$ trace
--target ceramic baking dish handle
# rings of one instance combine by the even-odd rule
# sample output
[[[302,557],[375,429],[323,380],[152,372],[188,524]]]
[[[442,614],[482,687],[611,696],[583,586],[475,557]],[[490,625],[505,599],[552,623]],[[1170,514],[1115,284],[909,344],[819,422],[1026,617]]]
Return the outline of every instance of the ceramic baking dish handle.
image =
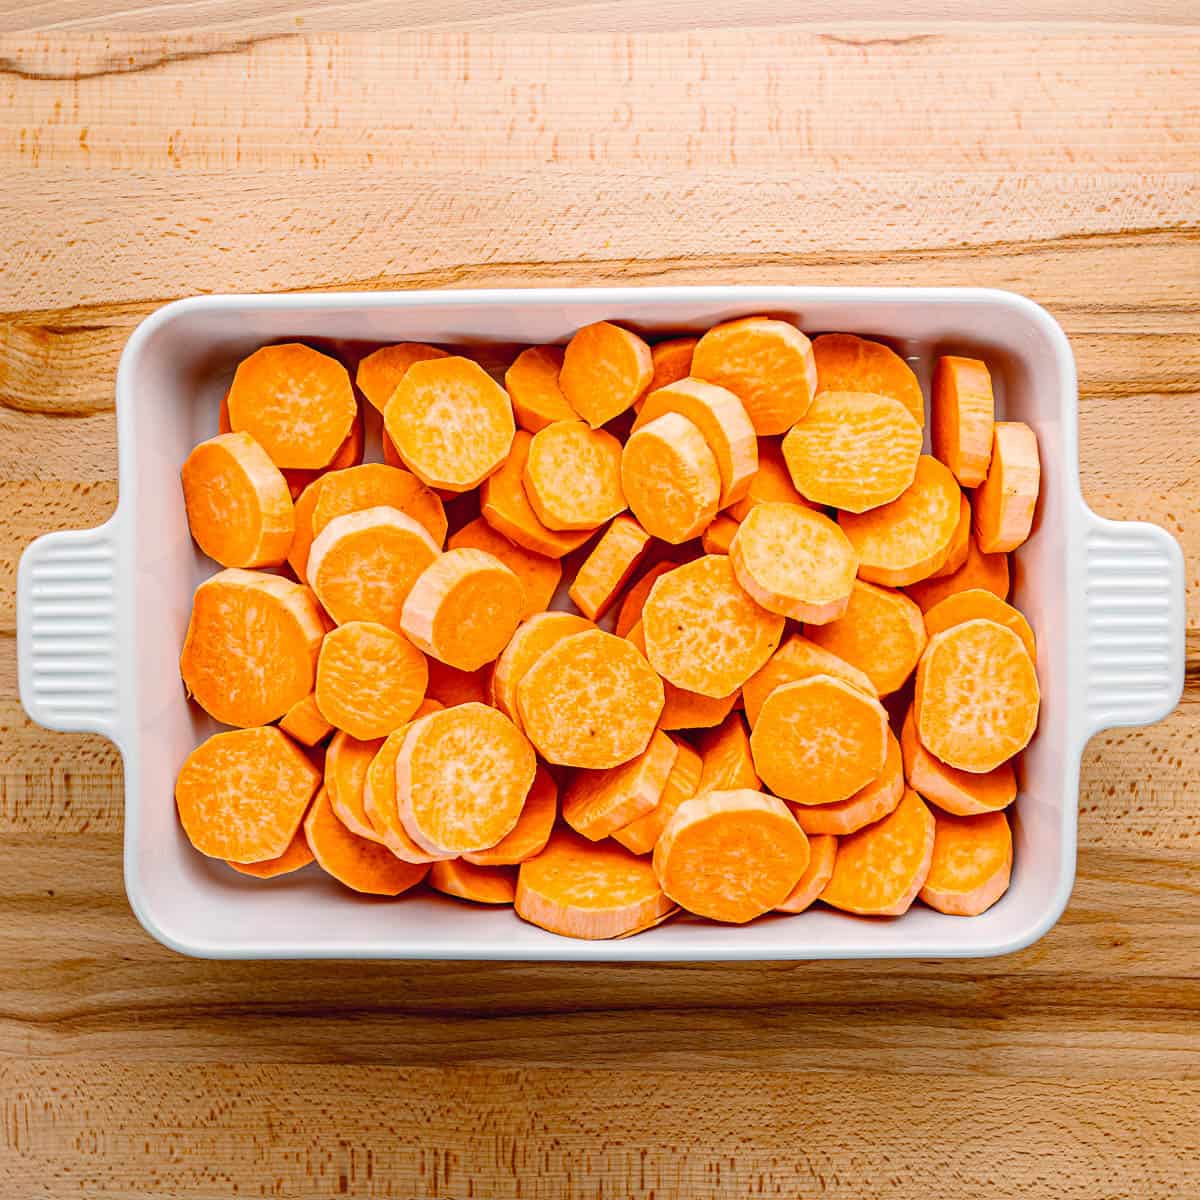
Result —
[[[1150,724],[1165,717],[1178,703],[1182,694],[1185,664],[1185,585],[1182,553],[1177,541],[1160,527],[1148,523],[1112,521],[1085,511],[1086,719],[1088,736],[1108,727]]]
[[[122,701],[117,634],[121,598],[115,518],[92,530],[55,532],[41,537],[28,546],[20,560],[17,579],[17,631],[19,696],[26,711],[37,723],[55,730],[100,732],[115,739],[119,728]]]

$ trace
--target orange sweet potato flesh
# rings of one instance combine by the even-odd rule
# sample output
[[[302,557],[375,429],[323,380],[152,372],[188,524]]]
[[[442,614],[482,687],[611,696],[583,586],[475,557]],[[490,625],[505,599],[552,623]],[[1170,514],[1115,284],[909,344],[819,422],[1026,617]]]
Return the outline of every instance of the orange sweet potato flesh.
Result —
[[[429,870],[428,883],[435,890],[454,897],[482,904],[509,905],[515,901],[517,869],[509,866],[479,866],[460,858],[434,862]]]
[[[523,480],[532,438],[526,430],[517,430],[509,456],[501,467],[484,481],[480,495],[480,512],[489,525],[521,547],[552,558],[561,558],[584,543],[591,535],[591,529],[571,531],[553,530],[544,525],[530,503],[525,491]]]
[[[689,336],[669,339],[656,343],[651,348],[653,373],[645,394],[670,385],[689,376],[691,372],[693,354],[698,338]],[[635,402],[635,406],[639,411],[644,399]]]
[[[766,662],[780,641],[785,618],[762,607],[739,585],[728,555],[706,555],[674,569],[655,580],[642,613],[643,628],[649,661],[660,676],[681,688],[717,699],[732,694]]]
[[[990,908],[1008,889],[1013,853],[1011,832],[1005,812],[995,812],[976,816],[957,816],[941,813],[935,816],[935,835],[930,869],[918,896],[924,903],[938,911],[952,915],[976,916]]]
[[[981,773],[993,770],[1025,747],[1037,726],[1040,695],[1036,669],[1020,637],[1011,628],[986,619],[971,619],[932,636],[917,668],[913,718],[921,744],[944,763],[968,772]]]
[[[972,513],[967,497],[963,495],[960,502],[959,518],[944,565],[927,578],[927,582],[952,575],[965,565],[968,557],[971,538]]]
[[[468,702],[491,703],[489,692],[491,669],[490,664],[473,671],[460,670],[430,657],[427,661],[429,677],[426,693],[427,698],[435,700],[445,707],[451,707]]]
[[[653,868],[666,895],[685,910],[721,922],[742,924],[779,906],[790,895],[809,863],[808,840],[784,803],[775,797],[751,790],[710,791],[685,800],[670,819],[654,847]]]
[[[307,587],[276,576],[229,568],[209,578],[197,588],[180,661],[180,671],[189,694],[208,713],[223,724],[246,727],[265,725],[278,719],[312,691],[319,648],[325,631],[317,602]]]
[[[315,695],[319,712],[330,724],[361,740],[384,737],[406,723],[414,714],[425,695],[429,675],[424,655],[403,636],[372,622],[349,622],[325,635],[318,661]]]
[[[558,810],[558,788],[546,767],[539,764],[531,787],[516,824],[508,834],[493,846],[483,850],[465,853],[462,857],[464,861],[480,866],[499,866],[516,865],[540,853],[545,847],[553,830]]]
[[[313,539],[312,518],[324,477],[318,476],[304,488],[294,502],[294,533],[285,557],[300,583],[307,583],[307,565]]]
[[[750,739],[755,770],[769,789],[777,795],[800,804],[825,804],[844,800],[877,778],[884,769],[887,749],[888,717],[880,702],[844,681],[820,674],[777,687],[768,696],[757,717]]]
[[[817,370],[818,392],[857,392],[888,396],[900,401],[921,427],[925,423],[924,400],[917,377],[910,366],[886,345],[850,334],[831,333],[822,335],[813,340],[813,352]]]
[[[937,361],[933,377],[931,434],[933,454],[948,466],[963,487],[974,488],[984,481],[991,458],[994,420],[994,400],[990,374],[986,365],[980,360],[957,356],[942,356]]]
[[[428,486],[458,493],[474,489],[504,462],[510,451],[516,429],[509,395],[475,362],[466,358],[456,356],[418,361],[410,366],[384,409],[385,430],[407,468]]]
[[[424,527],[410,516],[386,505],[350,513],[334,518],[313,541],[307,565],[308,581],[327,612],[339,624],[356,620],[377,622],[399,633],[404,604],[419,575],[439,556],[439,547]]]
[[[651,537],[633,518],[622,515],[613,520],[579,568],[568,592],[569,598],[586,617],[594,621],[603,616],[639,565],[650,544]]]
[[[944,564],[949,553],[960,514],[961,492],[950,470],[931,456],[921,455],[914,481],[896,500],[863,513],[840,513],[839,523],[859,556],[859,577],[891,588],[906,586],[929,576]]]
[[[192,535],[203,552],[223,566],[249,568],[281,564],[286,558],[295,528],[294,508],[288,486],[281,472],[248,433],[227,433],[200,443],[189,455],[182,468],[181,477],[188,522]]]
[[[380,738],[362,741],[344,732],[337,732],[330,741],[325,758],[325,791],[339,821],[351,832],[370,841],[382,842],[382,835],[365,809],[365,787],[371,764],[384,745],[384,739]]]
[[[988,590],[980,588],[958,592],[940,601],[923,614],[927,635],[932,636],[946,629],[970,619],[983,618],[1005,625],[1018,634],[1031,658],[1036,664],[1036,645],[1034,635],[1027,620],[1021,612]]]
[[[668,411],[629,435],[621,457],[620,477],[623,496],[634,514],[650,534],[670,544],[679,544],[699,535],[715,517],[722,488],[721,477],[716,458],[698,427],[680,413]]]
[[[556,346],[534,346],[523,350],[505,372],[505,382],[519,427],[533,433],[556,421],[577,419],[577,414],[567,400],[558,383],[564,356],[563,348]]]
[[[832,877],[821,894],[822,901],[844,911],[866,915],[901,915],[906,912],[924,884],[930,869],[935,835],[934,817],[917,793],[907,789],[899,805],[886,817],[840,839]]]
[[[975,773],[956,769],[940,761],[921,745],[911,710],[903,721],[900,741],[908,784],[924,798],[945,812],[965,816],[1001,810],[1013,802],[1017,793],[1017,784],[1012,761],[1005,762],[985,773]]]
[[[525,590],[517,575],[494,556],[482,550],[459,548],[444,552],[419,575],[404,603],[400,627],[407,638],[422,651],[460,670],[474,671],[495,659],[508,643],[519,624],[526,606]]]
[[[593,628],[592,622],[573,613],[555,611],[536,614],[523,621],[497,659],[490,679],[488,701],[519,724],[517,687],[525,673],[544,652],[562,638]]]
[[[672,569],[677,565],[674,561],[666,560],[649,567],[629,589],[621,603],[613,630],[617,636],[625,637],[641,619],[645,602],[656,579]]]
[[[356,384],[367,400],[374,408],[383,413],[388,402],[410,367],[415,362],[448,357],[448,353],[436,347],[419,343],[401,343],[380,348],[360,360],[356,375]]]
[[[371,463],[330,472],[324,476],[312,511],[311,524],[313,537],[318,536],[335,517],[380,506],[388,506],[403,512],[424,527],[439,548],[445,541],[447,525],[443,504],[438,496],[409,471],[379,463]]]
[[[487,849],[509,834],[516,825],[534,779],[537,756],[525,735],[503,714],[482,704],[469,703],[426,715],[410,724],[396,761],[396,795],[400,819],[411,838],[427,852],[461,854]]]
[[[591,841],[601,840],[651,811],[659,804],[678,753],[676,743],[664,733],[655,731],[646,750],[635,758],[619,766],[599,771],[577,771],[568,782],[563,795],[562,813],[567,825]]]
[[[727,515],[719,514],[708,526],[701,535],[702,547],[705,554],[728,554],[733,538],[739,527],[739,523]]]
[[[630,331],[607,322],[598,322],[578,330],[566,346],[559,384],[570,407],[593,428],[597,428],[631,407],[644,395],[653,375],[653,360],[650,348],[640,337]]]
[[[285,854],[321,777],[304,752],[276,727],[260,727],[227,731],[213,735],[187,755],[176,781],[175,798],[181,824],[192,845],[204,855],[238,863],[262,862]]]
[[[470,521],[449,538],[449,549],[469,548],[483,551],[493,556],[510,569],[521,581],[525,595],[525,603],[521,616],[525,619],[548,608],[561,581],[562,569],[559,560],[526,550],[492,528],[482,517]]]
[[[1020,546],[1030,535],[1040,484],[1040,461],[1036,436],[1027,424],[1019,422],[997,422],[994,428],[992,457],[987,476],[975,493],[974,510],[974,533],[981,551],[987,554],[1010,552]]]
[[[289,468],[282,471],[286,480],[292,497],[297,497],[313,480],[333,471],[344,469],[361,464],[365,446],[365,433],[361,410],[358,410],[349,433],[330,462],[320,469],[307,469]]]
[[[1003,600],[1009,595],[1010,575],[1007,554],[982,554],[974,537],[969,535],[965,562],[959,569],[946,576],[934,576],[910,586],[905,590],[925,612],[948,596],[971,589],[981,588],[992,592]]]
[[[626,640],[594,628],[559,639],[538,657],[516,684],[520,724],[547,762],[599,770],[627,762],[646,750],[664,706],[663,683],[639,651]]]
[[[759,436],[784,433],[806,414],[817,389],[817,372],[811,343],[805,335],[787,322],[764,317],[750,317],[726,322],[713,327],[700,338],[693,353],[692,375],[726,388],[740,398]]]
[[[401,861],[382,845],[358,836],[346,828],[335,815],[326,792],[322,789],[304,821],[305,836],[319,866],[328,874],[350,889],[362,893],[392,897],[400,895],[424,879],[429,869],[428,864],[412,864]]]
[[[802,419],[783,438],[782,449],[793,483],[799,492],[811,502],[859,513],[894,500],[913,482],[921,449],[922,429],[902,403],[890,397],[850,392],[821,392]]]
[[[878,777],[845,800],[819,805],[794,805],[793,812],[802,829],[809,835],[831,835],[842,836],[856,831],[882,818],[895,809],[904,795],[905,777],[900,744],[889,728],[887,735],[887,751],[883,770]]]
[[[728,507],[728,514],[735,520],[741,522],[756,504],[766,502],[790,503],[811,508],[817,507],[800,494],[793,483],[780,444],[774,440],[760,439],[758,447],[758,466],[748,485],[744,496]]]
[[[279,468],[323,468],[330,463],[349,434],[357,413],[357,404],[348,373],[338,361],[300,343],[263,347],[238,364],[227,400],[231,429],[249,433]]]
[[[539,521],[548,528],[560,531],[592,530],[614,517],[627,506],[621,483],[622,446],[619,440],[605,430],[590,428],[583,420],[557,422],[542,429],[531,440],[523,475],[525,494]]]
[[[755,506],[742,522],[730,545],[729,561],[739,584],[764,610],[817,626],[836,619],[846,611],[858,567],[858,556],[842,529],[824,514],[791,504],[766,502]]]
[[[831,623],[808,627],[808,636],[813,642],[861,670],[870,680],[877,695],[886,696],[900,689],[916,667],[927,640],[923,616],[918,605],[901,592],[856,580],[845,612]]]
[[[702,766],[699,754],[682,740],[672,739],[676,749],[676,756],[661,795],[655,807],[612,833],[614,839],[635,854],[647,854],[651,853],[666,824],[683,801],[696,794],[700,781]]]
[[[314,693],[310,693],[288,709],[278,722],[280,728],[295,740],[306,746],[314,746],[332,732],[333,726],[325,719],[317,705]]]
[[[737,691],[724,698],[713,698],[679,688],[664,679],[664,706],[659,721],[659,728],[666,730],[683,730],[709,728],[720,724],[734,707],[739,695]],[[643,628],[640,621],[629,632],[628,639],[645,655],[645,644]]]
[[[696,793],[715,790],[759,790],[761,783],[754,769],[749,737],[740,713],[735,711],[730,713],[720,725],[701,734],[696,741],[696,747],[702,762],[701,778]]]
[[[837,838],[829,835],[817,835],[808,838],[810,855],[807,867],[792,891],[783,902],[776,907],[776,911],[794,914],[806,911],[819,897],[832,876],[837,852]]]
[[[305,838],[302,827],[298,827],[296,833],[282,854],[273,858],[254,863],[229,862],[228,865],[240,873],[262,879],[274,878],[294,872],[313,862],[314,858]]]
[[[615,938],[654,926],[674,909],[673,903],[664,895],[649,861],[634,855],[612,841],[592,843],[567,829],[555,830],[543,852],[520,864],[515,904],[517,914],[530,923],[557,934],[586,939]]]
[[[753,726],[764,702],[771,691],[782,684],[821,674],[841,679],[872,696],[879,695],[872,680],[859,668],[845,661],[810,638],[795,633],[782,643],[770,660],[742,686],[742,695],[747,721]]]

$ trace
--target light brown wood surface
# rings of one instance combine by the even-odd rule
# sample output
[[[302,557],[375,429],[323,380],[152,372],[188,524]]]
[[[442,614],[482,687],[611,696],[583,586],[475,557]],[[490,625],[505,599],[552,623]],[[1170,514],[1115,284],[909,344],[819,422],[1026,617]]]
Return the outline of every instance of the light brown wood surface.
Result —
[[[1195,6],[1178,0],[1002,3],[987,23],[973,4],[841,5],[836,12],[725,0],[697,19],[683,3],[226,3],[116,6],[106,0],[0,2],[0,971],[0,1194],[6,1198],[467,1197],[925,1196],[1089,1200],[1200,1195],[1200,166],[1200,47]],[[116,503],[113,377],[120,346],[138,320],[162,302],[198,291],[614,282],[976,283],[1019,289],[1045,304],[1067,328],[1080,363],[1082,481],[1089,502],[1104,515],[1160,521],[1182,540],[1190,578],[1187,695],[1165,723],[1098,737],[1084,755],[1078,885],[1061,925],[1028,952],[996,961],[658,966],[210,963],[183,960],[149,941],[130,914],[122,890],[120,760],[106,741],[33,728],[16,701],[12,584],[20,548],[39,531],[98,523]],[[385,25],[399,32],[352,38],[300,31]]]

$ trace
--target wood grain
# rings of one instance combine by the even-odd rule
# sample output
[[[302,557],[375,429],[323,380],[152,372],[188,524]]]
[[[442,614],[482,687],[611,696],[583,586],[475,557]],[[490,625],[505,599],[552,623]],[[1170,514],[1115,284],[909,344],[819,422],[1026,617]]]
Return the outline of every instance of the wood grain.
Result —
[[[1197,1023],[1200,1002],[1200,152],[1200,45],[1195,8],[1173,0],[1004,1],[984,24],[963,0],[821,8],[721,0],[697,12],[669,0],[515,4],[204,0],[168,5],[0,1],[0,810],[0,1177],[5,1197],[214,1198],[234,1195],[408,1197],[988,1196],[1177,1198],[1199,1192]],[[1157,520],[1179,536],[1188,562],[1188,683],[1182,707],[1160,726],[1098,736],[1083,756],[1078,884],[1064,920],[1039,944],[1012,958],[970,963],[674,965],[207,963],[176,958],[142,934],[122,894],[120,757],[104,740],[36,730],[17,703],[12,587],[20,549],[39,532],[102,522],[116,502],[112,377],[124,338],[157,305],[190,292],[615,282],[975,283],[1018,289],[1045,304],[1066,327],[1079,361],[1081,474],[1088,501],[1108,516]],[[390,31],[368,38],[302,32],[333,27]]]

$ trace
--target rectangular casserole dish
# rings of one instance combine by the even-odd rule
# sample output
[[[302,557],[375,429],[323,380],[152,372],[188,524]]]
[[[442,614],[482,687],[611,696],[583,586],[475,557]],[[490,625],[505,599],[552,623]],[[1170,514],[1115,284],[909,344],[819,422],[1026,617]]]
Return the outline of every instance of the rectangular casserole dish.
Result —
[[[1065,907],[1074,877],[1079,763],[1087,738],[1107,726],[1153,723],[1171,710],[1181,694],[1184,657],[1184,575],[1179,545],[1157,526],[1099,519],[1083,503],[1078,486],[1075,365],[1066,337],[1045,310],[1015,294],[979,289],[748,287],[705,286],[196,297],[164,306],[139,325],[124,350],[118,371],[119,505],[113,518],[97,530],[49,533],[26,549],[18,573],[19,687],[30,717],[51,729],[100,732],[119,745],[125,764],[125,880],[131,906],[151,936],[183,953],[209,957],[471,958],[627,961],[988,956],[1020,950],[1048,931]],[[1015,557],[1013,597],[1037,633],[1043,701],[1039,731],[1021,761],[1013,884],[1004,898],[980,918],[955,918],[917,906],[901,919],[865,919],[821,909],[732,928],[683,918],[629,940],[582,943],[522,923],[511,911],[482,911],[430,893],[387,903],[351,894],[312,868],[264,886],[194,852],[177,825],[173,781],[185,754],[216,727],[185,699],[176,664],[195,586],[214,569],[188,537],[178,469],[194,443],[215,433],[219,400],[239,358],[270,341],[496,343],[562,342],[587,322],[613,318],[652,337],[759,312],[784,316],[808,332],[849,331],[886,340],[915,364],[927,396],[930,363],[940,353],[967,353],[986,359],[994,375],[999,415],[1028,422],[1038,434],[1044,475],[1033,535]]]

